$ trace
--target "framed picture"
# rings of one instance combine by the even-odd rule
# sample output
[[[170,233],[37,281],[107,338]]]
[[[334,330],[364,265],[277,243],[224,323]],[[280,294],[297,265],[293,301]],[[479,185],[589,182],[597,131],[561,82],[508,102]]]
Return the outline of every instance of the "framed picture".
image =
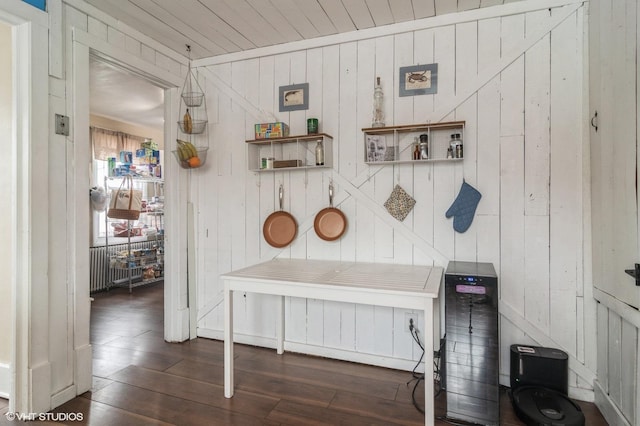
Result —
[[[279,111],[287,111],[304,110],[308,109],[309,97],[309,83],[304,83],[302,84],[284,86],[280,86],[279,91]]]
[[[437,93],[437,64],[426,64],[424,65],[419,65],[403,67],[400,68],[399,80],[400,84],[399,91],[399,96],[411,96]]]

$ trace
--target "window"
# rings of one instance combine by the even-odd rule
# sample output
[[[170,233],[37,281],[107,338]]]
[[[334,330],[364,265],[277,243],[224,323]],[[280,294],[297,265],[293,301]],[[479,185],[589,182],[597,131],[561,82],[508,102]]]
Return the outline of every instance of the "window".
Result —
[[[105,179],[108,175],[108,157],[119,158],[120,151],[128,151],[135,152],[146,139],[141,137],[134,136],[119,132],[91,127],[91,137],[93,153],[92,172],[92,187],[105,187]],[[117,224],[117,220],[106,224],[106,211],[98,212],[92,209],[91,219],[92,223],[92,246],[104,245],[107,231],[110,239],[114,238],[117,242],[126,242],[125,236],[122,241],[117,241],[114,230],[113,224]],[[136,186],[137,189],[142,189],[143,197],[152,208],[163,209],[164,189],[163,184],[158,181]],[[140,229],[140,233],[159,232],[163,229],[162,215],[142,214],[140,219],[132,224],[133,229]],[[119,183],[118,180],[111,180],[109,186]],[[147,239],[141,235],[140,237],[133,237],[134,241],[138,239]],[[109,188],[105,188],[108,194],[110,192]]]

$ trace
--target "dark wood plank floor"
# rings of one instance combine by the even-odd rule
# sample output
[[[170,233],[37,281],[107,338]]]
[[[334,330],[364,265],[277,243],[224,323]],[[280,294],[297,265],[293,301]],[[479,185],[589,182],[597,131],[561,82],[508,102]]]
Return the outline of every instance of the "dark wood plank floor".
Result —
[[[123,289],[97,294],[92,304],[91,335],[94,353],[94,378],[93,389],[56,409],[60,413],[83,412],[84,421],[69,424],[108,425],[339,425],[424,425],[424,417],[411,403],[411,373],[291,353],[279,356],[272,350],[236,344],[236,393],[233,399],[224,399],[223,382],[223,342],[201,338],[176,345],[163,341],[163,286],[158,285],[136,288],[131,295]],[[523,425],[514,414],[505,391],[501,403],[501,425]],[[587,425],[607,425],[593,404],[579,403],[587,415]],[[436,398],[436,415],[444,417],[445,394]],[[423,400],[423,389],[419,389],[417,401]],[[437,425],[452,424],[439,419]]]

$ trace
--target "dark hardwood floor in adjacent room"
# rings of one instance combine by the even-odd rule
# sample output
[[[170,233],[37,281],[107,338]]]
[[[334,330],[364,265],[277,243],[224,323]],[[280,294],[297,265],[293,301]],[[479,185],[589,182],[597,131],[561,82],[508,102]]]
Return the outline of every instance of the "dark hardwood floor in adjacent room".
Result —
[[[163,286],[158,285],[136,288],[131,295],[122,288],[93,295],[91,333],[94,355],[94,389],[57,408],[57,412],[83,412],[84,421],[69,424],[112,425],[293,425],[341,424],[346,425],[424,425],[423,415],[411,404],[411,373],[290,353],[279,356],[272,350],[236,344],[236,393],[233,399],[225,399],[223,388],[223,342],[201,338],[176,345],[163,341]],[[501,406],[502,425],[523,425],[514,414],[504,391]],[[587,416],[587,425],[607,425],[593,404],[580,403]],[[436,415],[443,416],[445,395],[440,395],[436,402]],[[451,424],[437,420],[438,425]]]

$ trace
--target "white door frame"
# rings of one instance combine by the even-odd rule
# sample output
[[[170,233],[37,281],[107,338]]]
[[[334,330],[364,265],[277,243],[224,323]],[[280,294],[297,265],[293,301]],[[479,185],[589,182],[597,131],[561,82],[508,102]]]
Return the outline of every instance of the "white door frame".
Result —
[[[144,61],[138,57],[109,44],[75,27],[72,32],[70,51],[73,72],[71,94],[67,99],[69,110],[73,114],[74,162],[75,170],[68,170],[68,176],[74,176],[79,180],[67,183],[69,192],[76,194],[75,212],[68,211],[69,219],[74,215],[75,233],[73,239],[76,243],[72,263],[76,265],[75,276],[70,278],[76,283],[76,309],[75,336],[88,343],[90,305],[86,312],[77,310],[88,300],[88,288],[86,284],[89,279],[88,259],[89,235],[87,187],[88,165],[90,160],[89,135],[89,56],[92,55],[123,68],[164,88],[164,106],[165,114],[164,135],[165,157],[163,175],[165,182],[165,271],[164,306],[165,340],[173,343],[189,339],[189,309],[186,297],[187,291],[186,227],[188,176],[171,157],[172,137],[177,132],[178,88],[183,82],[183,77],[172,74],[154,64]],[[83,376],[76,382],[91,385],[90,355],[82,371],[76,371]],[[79,316],[88,320],[77,320]]]
[[[3,1],[0,7],[0,20],[12,26],[13,53],[12,146],[12,182],[10,208],[13,233],[11,240],[12,252],[10,281],[12,289],[12,350],[10,371],[9,412],[32,412],[48,407],[50,399],[49,383],[48,334],[48,293],[47,286],[48,246],[38,241],[48,230],[48,197],[46,185],[36,184],[48,175],[48,131],[49,127],[48,100],[48,14],[18,0]]]

